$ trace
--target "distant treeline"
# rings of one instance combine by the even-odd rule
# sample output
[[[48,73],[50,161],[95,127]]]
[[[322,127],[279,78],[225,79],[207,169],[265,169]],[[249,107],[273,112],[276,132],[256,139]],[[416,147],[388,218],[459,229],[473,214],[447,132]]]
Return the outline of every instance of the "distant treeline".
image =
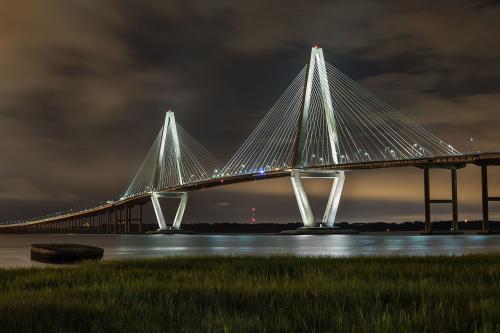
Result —
[[[285,230],[296,229],[302,226],[302,223],[287,223],[283,224],[273,223],[258,223],[254,224],[232,223],[184,223],[182,226],[183,229],[201,233],[268,233],[279,232]],[[415,222],[393,223],[382,222],[356,223],[340,222],[335,225],[342,228],[353,229],[366,232],[387,231],[422,231],[424,228],[424,223],[420,221]],[[469,221],[466,223],[460,222],[458,227],[462,230],[477,230],[481,229],[481,221]],[[437,221],[432,223],[433,230],[450,230],[452,225],[451,221]]]
[[[182,223],[182,229],[192,231],[198,233],[277,233],[286,230],[296,229],[303,226],[299,221],[295,223],[199,223]],[[396,223],[378,222],[356,223],[341,222],[336,224],[337,227],[356,230],[362,232],[381,232],[404,231],[424,231],[424,224],[421,220],[412,222]],[[459,230],[481,230],[482,225],[482,221],[468,221],[467,223],[463,222],[459,222]],[[434,231],[445,231],[451,229],[451,221],[436,221],[431,224]],[[157,223],[143,223],[142,232],[153,231],[158,229]],[[94,228],[84,227],[79,230],[75,229],[71,231],[78,233],[94,233],[98,230]],[[6,229],[0,229],[0,233],[13,233],[22,232],[22,230]],[[493,221],[493,229],[500,229],[500,223]],[[52,230],[51,233],[64,233],[69,232],[66,230]],[[131,233],[136,233],[137,227],[135,222],[131,229]],[[100,232],[105,233],[107,228],[103,225]],[[113,225],[108,232],[113,233]],[[42,233],[48,231],[38,231]],[[25,232],[31,232],[26,230]]]

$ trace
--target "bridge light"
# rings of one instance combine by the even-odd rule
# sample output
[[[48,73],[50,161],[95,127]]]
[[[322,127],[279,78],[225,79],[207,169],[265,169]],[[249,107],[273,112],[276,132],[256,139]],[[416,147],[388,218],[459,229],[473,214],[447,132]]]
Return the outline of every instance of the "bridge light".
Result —
[[[262,175],[266,172],[261,168],[260,170],[259,168],[259,173]]]

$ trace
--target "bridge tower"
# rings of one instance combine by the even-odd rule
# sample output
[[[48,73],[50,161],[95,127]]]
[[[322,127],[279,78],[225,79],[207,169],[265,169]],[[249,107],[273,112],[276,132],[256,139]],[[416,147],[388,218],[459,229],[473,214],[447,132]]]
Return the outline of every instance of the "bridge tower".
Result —
[[[319,91],[325,114],[325,118],[328,131],[327,135],[334,163],[338,164],[338,138],[326,67],[322,49],[318,46],[314,46],[311,51],[310,59],[304,89],[302,104],[299,116],[298,128],[296,134],[294,147],[291,180],[303,223],[305,227],[314,227],[323,224],[328,227],[334,227],[338,207],[345,179],[344,171],[329,171],[325,170],[309,171],[304,170],[305,165],[304,158],[304,150],[311,100],[311,96],[313,89],[313,80],[315,76],[319,79]],[[302,178],[324,178],[333,180],[331,189],[324,214],[321,221],[316,221],[303,185]]]
[[[180,227],[189,195],[185,189],[188,184],[193,184],[213,179],[221,168],[221,163],[181,126],[177,123],[173,112],[169,110],[165,114],[164,122],[145,158],[120,199],[125,202],[150,197],[157,220],[160,232],[171,233],[181,233]],[[172,224],[167,224],[160,202],[160,198],[180,199],[176,214]]]
[[[164,124],[161,131],[161,138],[156,166],[154,174],[151,196],[152,205],[156,216],[160,231],[165,230],[179,230],[187,203],[188,196],[188,192],[159,192],[163,189],[162,182],[162,176],[169,163],[171,168],[175,169],[174,173],[178,180],[177,182],[180,186],[184,183],[181,168],[181,153],[177,129],[177,125],[175,119],[174,112],[169,110],[166,113]],[[172,226],[168,227],[158,198],[180,199],[179,204]],[[172,154],[173,152],[173,156],[168,156]]]

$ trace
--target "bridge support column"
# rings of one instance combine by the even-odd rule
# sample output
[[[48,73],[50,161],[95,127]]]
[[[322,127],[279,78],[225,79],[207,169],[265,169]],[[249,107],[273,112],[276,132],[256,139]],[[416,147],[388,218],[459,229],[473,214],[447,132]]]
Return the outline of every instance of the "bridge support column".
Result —
[[[455,233],[459,231],[458,222],[458,210],[457,189],[457,170],[455,169],[451,169],[451,174],[452,196],[452,229]]]
[[[452,234],[461,233],[459,230],[458,219],[458,205],[457,176],[457,169],[464,167],[464,165],[448,165],[439,168],[450,169],[451,173],[451,199],[431,199],[430,192],[430,169],[433,166],[427,166],[423,167],[424,173],[424,185],[425,219],[424,230],[423,234],[432,234],[432,228],[430,208],[431,208],[431,204],[452,204],[452,226],[450,231],[439,233],[454,233]]]
[[[497,234],[500,232],[493,230],[492,222],[489,219],[489,201],[500,201],[500,197],[491,196],[489,195],[488,180],[488,166],[496,166],[500,165],[500,162],[494,161],[488,161],[480,164],[481,170],[481,177],[482,199],[482,229],[478,234],[488,234],[493,233]]]
[[[296,169],[291,171],[291,180],[294,191],[303,223],[305,227],[313,227],[324,224],[328,227],[334,227],[336,216],[345,179],[344,171],[305,171],[298,169]],[[310,206],[308,198],[301,180],[305,178],[314,178],[333,179],[333,183],[323,217],[320,222],[315,221],[313,212]]]
[[[130,231],[130,208],[129,206],[125,206],[125,233],[129,233]]]
[[[117,227],[117,233],[121,233],[122,231],[122,209],[121,207],[117,207],[116,221]]]
[[[188,196],[188,192],[167,192],[163,193],[153,192],[151,194],[151,199],[153,207],[159,226],[159,230],[166,230],[173,229],[177,230],[181,228],[180,227],[187,202]],[[167,226],[159,200],[159,198],[176,198],[180,199],[179,205],[172,225],[171,227]]]
[[[488,188],[488,182],[487,169],[487,165],[481,165],[481,172],[482,194],[482,214],[483,218],[482,225],[482,232],[489,232],[491,231],[489,219],[489,211]]]
[[[425,219],[424,230],[426,233],[430,233],[432,229],[431,221],[430,208],[430,184],[429,169],[425,167],[424,172],[424,190],[425,212]]]
[[[118,217],[118,207],[115,207],[114,210],[114,228],[113,233],[115,234],[117,233]]]
[[[111,216],[112,213],[110,209],[108,209],[106,213],[107,217],[106,215],[106,233],[110,233]]]
[[[143,206],[141,203],[139,206],[139,219],[138,232],[141,233],[142,233],[143,213]]]

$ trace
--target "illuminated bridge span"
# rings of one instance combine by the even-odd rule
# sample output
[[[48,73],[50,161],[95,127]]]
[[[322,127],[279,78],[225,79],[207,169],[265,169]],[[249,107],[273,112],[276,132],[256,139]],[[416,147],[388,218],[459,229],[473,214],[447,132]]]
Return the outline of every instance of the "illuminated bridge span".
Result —
[[[142,225],[142,206],[151,200],[160,230],[179,229],[188,198],[188,192],[221,185],[278,177],[290,177],[303,223],[308,228],[320,224],[333,227],[345,179],[346,170],[414,166],[424,169],[425,205],[425,230],[431,232],[430,203],[452,203],[453,230],[458,232],[457,193],[456,178],[457,170],[470,163],[480,165],[482,169],[483,201],[483,231],[489,231],[488,212],[488,201],[500,199],[488,196],[487,177],[487,166],[500,164],[500,153],[463,155],[449,144],[438,138],[361,86],[324,60],[322,49],[313,46],[309,63],[305,65],[253,132],[225,165],[220,162],[183,128],[176,121],[173,112],[167,111],[164,123],[139,169],[120,199],[84,209],[55,214],[51,216],[29,220],[4,223],[0,227],[20,229],[77,228],[97,225],[97,232],[104,225],[108,232],[130,232],[130,221],[139,220],[139,233]],[[303,178],[325,178],[333,180],[324,215],[315,219],[302,183]],[[430,168],[446,168],[451,170],[452,199],[430,200],[429,172]],[[179,198],[180,202],[173,222],[167,224],[159,202],[159,198]],[[132,218],[132,207],[139,207],[139,219]]]

